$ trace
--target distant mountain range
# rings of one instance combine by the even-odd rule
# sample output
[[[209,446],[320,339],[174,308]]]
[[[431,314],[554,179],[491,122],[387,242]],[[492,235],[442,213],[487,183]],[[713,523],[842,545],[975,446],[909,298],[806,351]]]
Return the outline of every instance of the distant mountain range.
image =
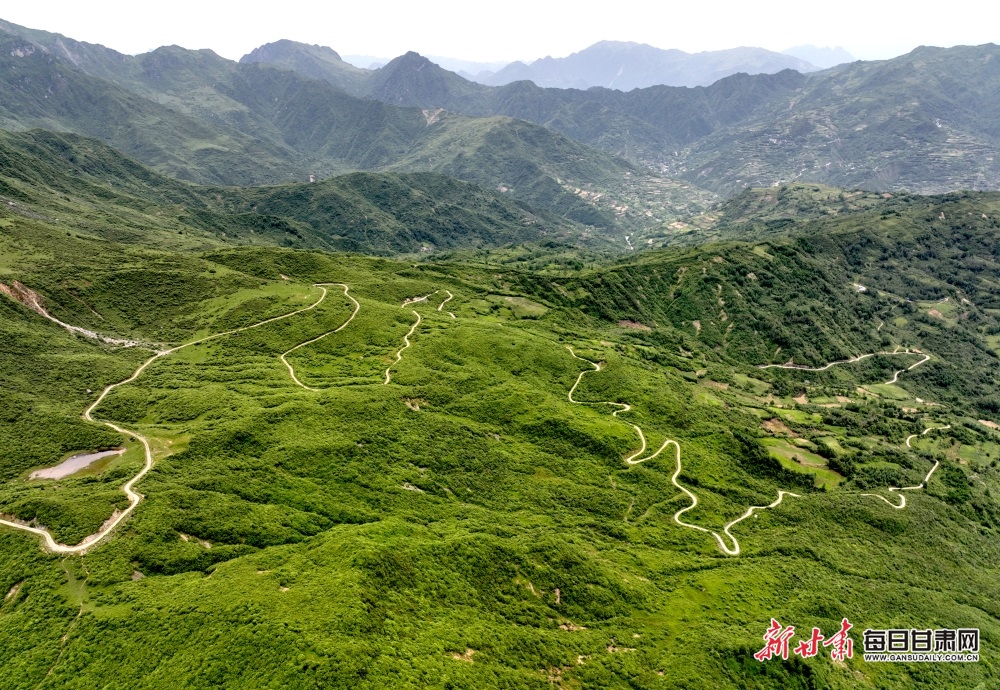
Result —
[[[0,23],[0,127],[11,129],[43,128],[73,132],[97,138],[171,176],[202,184],[255,185],[322,178],[353,171],[437,172],[479,184],[592,227],[610,228],[647,221],[636,203],[621,201],[628,177],[642,172],[632,164],[533,123],[501,116],[477,118],[415,107],[401,107],[351,95],[319,79],[317,69],[335,70],[338,82],[346,87],[370,83],[391,93],[395,85],[378,80],[392,71],[369,73],[346,64],[330,49],[286,42],[259,49],[261,58],[292,60],[281,69],[265,64],[236,64],[207,50],[193,51],[171,46],[134,57],[53,34]],[[598,201],[580,196],[580,190],[594,195]]]
[[[469,80],[486,85],[499,86],[526,79],[541,87],[586,89],[596,86],[625,91],[657,85],[682,86],[706,86],[734,73],[767,74],[792,69],[805,73],[853,60],[843,49],[817,48],[813,46],[802,46],[778,53],[759,48],[745,47],[692,54],[677,50],[667,50],[632,42],[603,41],[564,58],[546,57],[532,62],[486,63],[431,56],[427,56],[436,64]],[[346,56],[345,61],[352,65],[367,68],[382,68],[392,59],[369,56]],[[817,62],[807,59],[807,54],[813,55]]]
[[[0,22],[0,127],[11,129],[45,128],[94,136],[161,172],[200,184],[256,185],[324,178],[353,171],[436,172],[471,182],[618,238],[701,212],[716,199],[746,188],[805,181],[880,191],[906,190],[924,193],[1000,188],[1000,47],[921,48],[892,60],[849,63],[809,74],[787,69],[774,74],[732,74],[707,86],[567,89],[541,87],[527,80],[494,87],[470,81],[411,51],[374,71],[353,66],[331,48],[284,40],[261,46],[236,63],[209,52],[166,47],[135,57],[61,36]]]
[[[740,72],[752,74],[774,73],[787,69],[808,72],[853,60],[843,49],[817,48],[813,46],[802,46],[778,53],[755,47],[745,47],[692,54],[677,50],[667,50],[632,42],[601,41],[581,51],[562,58],[547,57],[528,63],[522,61],[486,63],[443,57],[427,56],[434,63],[465,78],[485,85],[500,86],[524,79],[542,87],[587,89],[596,86],[626,91],[657,85],[682,86],[706,86],[724,77]],[[345,56],[344,61],[359,68],[378,69],[391,62],[391,58],[360,55]],[[256,50],[246,57],[257,61]],[[809,61],[805,54],[812,54],[818,62]]]
[[[476,75],[483,73],[493,74],[507,66],[511,62],[507,61],[489,62],[474,61],[442,56],[428,55],[427,57],[436,64],[469,80],[476,81]],[[346,62],[357,67],[369,69],[379,69],[391,61],[392,57],[381,57],[366,55],[345,55],[342,59]]]
[[[496,88],[468,81],[413,52],[397,58],[358,81],[344,77],[344,62],[324,62],[309,73],[356,95],[402,106],[440,108],[477,117],[503,115],[533,122],[658,171],[726,195],[748,186],[767,186],[802,179],[846,187],[936,193],[959,189],[994,189],[1000,187],[1000,133],[994,114],[1000,106],[1000,47],[991,44],[975,47],[921,48],[892,60],[849,63],[808,75],[788,69],[776,74],[734,74],[705,87],[655,86],[628,92],[594,86],[586,90],[543,88],[524,80]],[[300,44],[282,42],[282,56],[273,64],[294,70]]]
[[[625,91],[658,85],[681,86],[706,86],[734,73],[769,74],[789,69],[805,72],[814,71],[818,68],[800,58],[759,48],[745,47],[691,54],[678,50],[665,50],[644,44],[629,42],[603,41],[563,58],[546,57],[530,63],[514,62],[494,74],[481,73],[474,79],[485,84],[499,86],[526,79],[541,87],[586,89],[597,86]]]

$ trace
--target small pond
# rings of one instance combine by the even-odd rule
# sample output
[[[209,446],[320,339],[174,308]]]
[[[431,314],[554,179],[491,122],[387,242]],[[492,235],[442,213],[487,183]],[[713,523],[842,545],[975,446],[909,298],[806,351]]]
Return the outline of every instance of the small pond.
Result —
[[[54,467],[43,468],[32,472],[28,479],[60,479],[86,468],[98,460],[112,456],[124,454],[125,448],[105,451],[73,455]]]

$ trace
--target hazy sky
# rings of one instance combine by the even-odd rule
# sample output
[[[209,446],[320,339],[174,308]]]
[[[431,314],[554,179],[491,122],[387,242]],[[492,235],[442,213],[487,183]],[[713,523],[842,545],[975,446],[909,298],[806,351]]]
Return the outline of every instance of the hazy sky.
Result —
[[[564,56],[603,39],[632,41],[693,52],[746,45],[782,50],[795,45],[843,46],[857,58],[872,59],[896,56],[922,44],[943,46],[1000,42],[1000,4],[992,0],[938,2],[932,12],[909,0],[843,0],[829,4],[784,0],[755,3],[744,0],[687,1],[663,0],[614,0],[605,2],[526,0],[482,2],[451,0],[411,1],[244,2],[187,0],[154,3],[118,0],[50,0],[43,2],[12,3],[0,9],[0,18],[25,26],[52,31],[133,54],[171,43],[190,48],[209,48],[234,60],[258,45],[283,38],[331,46],[340,53],[394,56],[406,51],[484,61]]]

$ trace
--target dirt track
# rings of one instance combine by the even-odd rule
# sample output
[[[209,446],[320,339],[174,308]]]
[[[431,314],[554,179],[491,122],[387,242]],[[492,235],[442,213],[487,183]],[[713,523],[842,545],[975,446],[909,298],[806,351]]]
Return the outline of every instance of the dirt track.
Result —
[[[143,498],[142,494],[137,493],[133,488],[151,469],[154,461],[149,440],[144,436],[134,431],[123,428],[109,421],[93,419],[92,414],[110,392],[116,388],[136,380],[147,367],[157,360],[185,348],[218,338],[246,331],[314,309],[323,301],[326,295],[326,290],[321,288],[323,292],[316,302],[309,306],[277,317],[273,317],[252,325],[211,335],[168,349],[159,351],[140,365],[129,377],[119,382],[108,385],[82,415],[85,420],[103,424],[124,435],[134,437],[143,444],[145,455],[144,467],[121,488],[129,500],[129,506],[123,511],[112,515],[97,532],[84,538],[79,544],[71,546],[58,543],[48,530],[13,521],[0,519],[0,524],[41,536],[47,548],[54,553],[83,553],[102,541],[135,510]]]
[[[738,540],[731,534],[730,529],[741,521],[751,516],[755,511],[774,508],[782,503],[784,495],[801,497],[789,491],[779,490],[777,500],[766,506],[752,506],[741,516],[724,525],[723,532],[731,541],[732,546],[727,545],[720,534],[710,529],[682,521],[681,516],[698,505],[698,498],[693,492],[679,483],[678,478],[682,470],[681,447],[677,441],[667,438],[656,451],[646,457],[642,457],[647,447],[645,435],[638,425],[632,424],[633,428],[637,433],[641,442],[640,449],[624,460],[628,465],[636,465],[656,458],[663,450],[672,445],[675,449],[675,470],[670,481],[691,500],[691,504],[678,510],[673,516],[674,521],[680,526],[712,535],[723,553],[734,556],[740,554],[740,546]],[[574,399],[573,395],[585,374],[598,372],[602,369],[599,364],[578,356],[571,347],[566,346],[572,356],[591,365],[594,369],[581,372],[568,393],[568,398],[571,403],[585,405],[609,405],[618,408],[611,415],[616,417],[621,412],[628,412],[632,408],[628,404],[608,401],[592,402],[582,402]]]
[[[327,332],[317,337],[299,344],[280,355],[280,358],[287,368],[292,379],[296,384],[305,389],[311,391],[319,391],[319,389],[313,388],[304,384],[298,379],[292,366],[287,360],[286,356],[299,349],[323,339],[329,335],[336,333],[342,330],[353,320],[360,310],[360,303],[353,297],[349,293],[349,288],[346,284],[338,283],[319,283],[314,285],[324,291],[320,301],[326,297],[325,286],[337,286],[343,288],[345,297],[351,300],[355,306],[354,310],[348,319],[336,329]]]
[[[915,486],[905,487],[888,487],[889,492],[909,491],[925,489],[927,484],[940,465],[940,461],[936,461],[934,465],[921,483]],[[871,493],[863,493],[862,496],[868,496],[880,499],[895,509],[903,509],[907,506],[905,495],[901,494],[897,494],[900,500],[900,504],[894,504],[883,496]],[[926,435],[929,431],[945,430],[951,428],[950,424],[940,427],[934,427],[926,429],[919,435],[920,436]],[[918,437],[917,433],[906,438],[905,444],[908,448],[912,448],[911,441]]]

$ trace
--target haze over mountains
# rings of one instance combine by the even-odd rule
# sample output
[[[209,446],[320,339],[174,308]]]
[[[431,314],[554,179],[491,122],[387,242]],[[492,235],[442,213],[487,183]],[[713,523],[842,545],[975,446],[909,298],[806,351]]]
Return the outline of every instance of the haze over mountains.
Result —
[[[678,50],[665,50],[644,44],[629,42],[603,41],[564,58],[545,57],[529,64],[514,62],[494,74],[479,74],[474,79],[486,84],[499,86],[527,79],[542,87],[586,89],[597,86],[625,91],[658,85],[679,86],[707,86],[724,77],[740,72],[752,74],[775,73],[785,69],[792,69],[802,72],[815,71],[816,67],[804,60],[759,48],[745,47],[691,54]]]
[[[678,50],[666,50],[634,42],[603,41],[563,58],[546,57],[526,63],[521,61],[485,63],[444,57],[426,56],[436,64],[469,80],[488,85],[502,85],[521,80],[528,80],[544,87],[587,89],[595,85],[625,91],[657,85],[680,86],[706,86],[726,76],[739,72],[752,74],[777,72],[788,68],[805,73],[853,61],[853,57],[844,49],[806,45],[794,47],[778,53],[760,48],[748,47],[702,52],[693,54]],[[342,59],[358,68],[377,69],[389,63],[391,58],[349,54]]]
[[[921,48],[892,60],[851,63],[808,75],[788,69],[773,75],[734,74],[703,88],[657,86],[625,92],[595,86],[587,90],[543,88],[524,80],[496,88],[476,84],[443,69],[413,52],[395,59],[381,69],[361,74],[338,59],[319,59],[314,49],[288,41],[254,50],[244,61],[269,60],[274,65],[295,70],[308,56],[308,73],[355,94],[402,106],[445,109],[477,117],[503,115],[535,122],[577,140],[725,195],[748,186],[766,186],[798,179],[883,190],[898,189],[934,193],[964,188],[991,189],[998,184],[997,130],[990,114],[997,105],[997,46]]]
[[[853,62],[855,58],[842,47],[818,47],[814,45],[803,45],[785,49],[782,53],[799,58],[808,62],[820,69],[825,69],[849,62]]]

